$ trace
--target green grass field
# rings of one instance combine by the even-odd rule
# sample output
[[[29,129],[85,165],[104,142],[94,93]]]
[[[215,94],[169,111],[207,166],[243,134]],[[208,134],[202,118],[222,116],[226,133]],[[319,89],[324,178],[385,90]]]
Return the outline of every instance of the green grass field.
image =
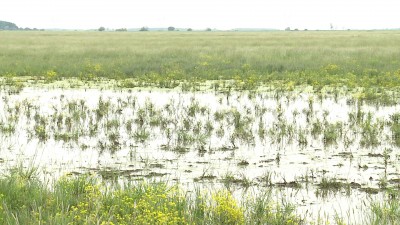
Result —
[[[353,86],[357,83],[370,85],[391,86],[399,84],[400,68],[398,45],[400,41],[400,32],[396,31],[313,31],[291,32],[132,32],[126,33],[78,32],[11,32],[1,31],[0,36],[0,75],[19,76],[45,76],[52,73],[59,77],[94,77],[149,79],[149,78],[183,80],[248,79],[251,75],[256,81],[290,80],[297,83],[320,84],[328,84],[335,83],[341,79],[346,85]]]

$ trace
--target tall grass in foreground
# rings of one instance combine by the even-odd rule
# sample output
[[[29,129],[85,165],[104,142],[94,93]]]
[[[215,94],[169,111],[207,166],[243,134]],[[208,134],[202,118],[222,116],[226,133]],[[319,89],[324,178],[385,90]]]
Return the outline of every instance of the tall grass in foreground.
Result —
[[[387,192],[387,196],[388,200],[383,202],[374,202],[371,206],[372,212],[370,216],[371,224],[378,225],[384,224],[387,225],[391,225],[400,224],[400,206],[399,195],[398,190],[390,190]]]
[[[57,225],[68,224],[153,224],[301,224],[301,219],[293,213],[293,207],[273,203],[269,195],[260,195],[245,201],[241,204],[227,190],[222,190],[209,194],[199,190],[194,193],[185,192],[176,186],[171,186],[164,183],[126,183],[122,186],[106,184],[93,176],[85,175],[74,177],[63,177],[50,188],[38,181],[34,172],[27,173],[22,168],[11,170],[10,174],[0,180],[0,224],[53,224]]]
[[[261,193],[257,195],[245,197],[239,202],[228,190],[220,190],[210,193],[200,189],[196,189],[193,193],[184,191],[177,186],[173,186],[160,182],[138,182],[126,183],[122,185],[106,183],[91,175],[65,176],[56,181],[50,188],[38,180],[36,170],[25,170],[19,167],[11,170],[8,175],[0,179],[0,224],[52,224],[56,225],[71,224],[99,224],[103,225],[120,224],[239,224],[269,224],[274,225],[289,224],[329,224],[329,221],[311,221],[304,215],[298,215],[294,213],[295,208],[292,204],[274,202],[270,193]],[[376,202],[371,202],[370,211],[360,212],[366,214],[364,224],[397,224],[400,219],[400,206],[397,192],[388,190],[387,195],[388,201]],[[346,224],[344,219],[336,216],[332,222],[339,224]]]

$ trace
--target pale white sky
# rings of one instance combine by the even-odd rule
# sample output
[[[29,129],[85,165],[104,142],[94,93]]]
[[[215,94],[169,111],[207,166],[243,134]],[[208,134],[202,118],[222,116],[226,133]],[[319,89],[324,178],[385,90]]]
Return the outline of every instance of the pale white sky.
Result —
[[[207,27],[221,29],[244,28],[272,28],[283,29],[287,27],[302,29],[329,29],[331,23],[337,29],[373,29],[400,28],[400,1],[396,0],[144,0],[140,1],[134,0],[1,0],[0,15],[0,20],[13,22],[20,27],[79,29],[93,29],[103,26],[109,28],[135,28],[144,26],[153,27],[166,27],[171,26],[185,28],[203,29]]]

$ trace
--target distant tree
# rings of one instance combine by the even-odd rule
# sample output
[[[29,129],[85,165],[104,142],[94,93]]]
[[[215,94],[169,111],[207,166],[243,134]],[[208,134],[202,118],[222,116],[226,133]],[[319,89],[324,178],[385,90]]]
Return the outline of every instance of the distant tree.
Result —
[[[98,28],[98,31],[105,31],[105,29],[102,25],[102,27]]]
[[[141,27],[139,31],[148,31],[149,30],[148,27],[142,27],[142,29]]]
[[[291,30],[290,27],[288,27],[284,29],[286,30],[284,31],[290,31]]]
[[[192,28],[188,28],[187,31],[192,31]]]
[[[19,29],[18,26],[17,26],[13,23],[5,21],[0,21],[0,29],[3,30],[17,30]]]
[[[175,29],[175,27],[170,26],[169,28],[168,26],[168,31],[174,31]]]
[[[212,29],[211,28],[207,28],[206,31],[212,31]]]

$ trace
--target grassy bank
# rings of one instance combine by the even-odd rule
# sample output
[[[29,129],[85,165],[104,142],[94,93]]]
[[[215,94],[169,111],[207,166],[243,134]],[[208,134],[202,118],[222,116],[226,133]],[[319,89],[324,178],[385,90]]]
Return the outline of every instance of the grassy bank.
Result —
[[[256,196],[248,197],[243,196],[239,201],[227,190],[216,190],[211,193],[204,190],[198,189],[194,192],[186,192],[178,186],[174,186],[161,182],[126,182],[122,185],[106,183],[92,175],[68,176],[62,177],[50,187],[37,179],[37,170],[33,169],[28,170],[19,168],[10,169],[9,174],[0,179],[0,224],[94,224],[110,225],[115,224],[269,224],[273,225],[292,224],[350,224],[338,214],[332,221],[322,217],[317,221],[308,220],[306,215],[299,215],[294,213],[296,207],[290,204],[274,202],[270,193],[260,193]],[[387,190],[387,199],[381,202],[370,202],[369,211],[365,212],[363,224],[396,224],[399,220],[399,195],[395,191]]]
[[[198,189],[195,193],[186,192],[176,186],[172,186],[165,183],[138,182],[134,183],[127,183],[123,185],[107,184],[92,176],[86,175],[71,177],[66,176],[57,181],[52,187],[48,187],[37,179],[35,170],[28,171],[16,168],[11,170],[10,174],[0,179],[0,224],[100,224],[104,225],[119,224],[298,224],[302,221],[299,216],[293,214],[294,206],[273,203],[271,196],[267,194],[262,194],[245,200],[240,204],[228,190],[215,191],[210,194]]]

